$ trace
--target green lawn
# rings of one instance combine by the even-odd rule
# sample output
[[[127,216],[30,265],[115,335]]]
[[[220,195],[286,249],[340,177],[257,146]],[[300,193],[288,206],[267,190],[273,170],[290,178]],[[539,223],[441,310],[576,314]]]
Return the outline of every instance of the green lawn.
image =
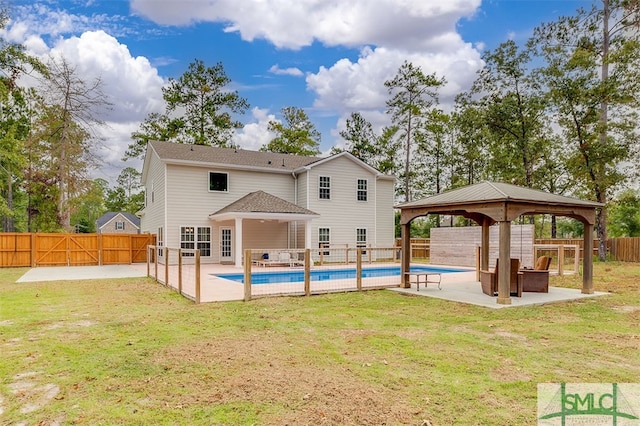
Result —
[[[246,424],[435,425],[513,425],[536,424],[537,384],[544,382],[628,382],[640,376],[640,264],[596,263],[594,271],[595,290],[612,292],[610,296],[542,306],[495,310],[422,297],[409,297],[385,290],[306,297],[288,297],[196,305],[149,279],[96,280],[15,284],[25,269],[0,269],[0,340],[2,359],[0,366],[0,418],[3,424],[47,425],[54,424],[198,424],[242,425]],[[552,277],[551,284],[581,288],[581,276]]]

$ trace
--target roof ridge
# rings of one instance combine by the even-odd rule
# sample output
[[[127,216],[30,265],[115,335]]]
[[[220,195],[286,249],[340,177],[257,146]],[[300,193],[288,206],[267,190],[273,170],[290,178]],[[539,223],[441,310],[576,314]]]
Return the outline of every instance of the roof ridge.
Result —
[[[489,181],[484,181],[495,190],[501,194],[501,195],[507,199],[510,199],[510,196],[503,191],[496,187],[494,183]],[[503,184],[505,184],[504,182]]]

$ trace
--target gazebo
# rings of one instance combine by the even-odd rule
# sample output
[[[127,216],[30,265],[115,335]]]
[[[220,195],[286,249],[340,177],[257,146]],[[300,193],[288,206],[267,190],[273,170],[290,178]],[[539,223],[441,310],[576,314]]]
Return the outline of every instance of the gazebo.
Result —
[[[562,196],[509,184],[485,181],[415,201],[401,204],[396,206],[401,212],[402,242],[402,263],[401,286],[407,289],[410,285],[407,274],[410,268],[410,223],[416,218],[430,214],[456,215],[471,219],[482,226],[482,233],[480,255],[480,267],[484,270],[488,269],[489,249],[489,227],[497,222],[499,226],[498,256],[499,260],[497,304],[511,304],[509,279],[510,275],[510,256],[511,222],[522,215],[537,214],[550,214],[575,218],[584,224],[583,261],[583,281],[582,294],[593,294],[593,243],[595,216],[596,209],[602,207],[600,203]]]

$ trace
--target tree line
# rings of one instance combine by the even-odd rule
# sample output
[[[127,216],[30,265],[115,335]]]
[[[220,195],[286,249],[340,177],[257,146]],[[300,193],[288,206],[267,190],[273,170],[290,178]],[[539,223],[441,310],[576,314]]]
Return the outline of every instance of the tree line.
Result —
[[[601,202],[607,206],[599,211],[596,226],[602,258],[608,230],[613,234],[640,235],[640,193],[631,190],[620,193],[630,179],[638,177],[638,119],[640,72],[640,0],[598,0],[589,8],[578,9],[575,14],[538,26],[524,46],[509,40],[483,55],[484,65],[470,89],[457,95],[452,109],[445,111],[438,101],[447,76],[426,73],[407,60],[384,85],[388,93],[386,109],[390,124],[378,131],[360,112],[352,112],[340,134],[347,145],[331,149],[334,154],[344,149],[383,172],[397,176],[397,201],[409,201],[484,180],[500,181]],[[1,42],[0,51],[0,154],[0,217],[4,218],[3,229],[41,231],[89,229],[97,214],[109,210],[138,211],[143,201],[138,170],[126,168],[112,189],[106,181],[88,179],[88,172],[97,165],[94,148],[102,142],[94,130],[102,124],[99,111],[110,107],[99,80],[84,82],[63,58],[44,64],[28,56],[21,46]],[[143,157],[148,140],[232,147],[234,131],[242,126],[239,118],[250,106],[236,91],[229,90],[230,81],[221,62],[210,67],[196,59],[179,79],[170,78],[162,91],[166,111],[149,114],[132,136],[124,160]],[[269,129],[275,136],[262,150],[311,156],[320,154],[320,134],[302,108],[292,106],[281,109],[282,119],[269,122]],[[37,90],[20,87],[16,81],[22,73],[37,74],[42,84]],[[579,232],[571,222],[552,220],[548,226],[550,234]],[[428,230],[429,223],[415,224]],[[1,25],[9,18],[3,12]]]

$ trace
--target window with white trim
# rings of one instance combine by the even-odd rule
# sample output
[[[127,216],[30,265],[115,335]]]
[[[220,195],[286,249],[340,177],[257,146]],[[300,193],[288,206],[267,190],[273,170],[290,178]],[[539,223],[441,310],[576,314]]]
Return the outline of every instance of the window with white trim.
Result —
[[[319,191],[318,195],[319,199],[330,199],[331,186],[330,181],[330,177],[328,176],[319,176]]]
[[[358,179],[357,182],[357,201],[367,201],[368,197],[368,180],[366,179]]]
[[[200,251],[200,256],[207,257],[211,256],[211,227],[197,227],[197,247]]]
[[[183,249],[200,249],[200,255],[207,257],[211,256],[211,227],[199,227],[185,226],[180,228],[180,247]],[[194,252],[182,252],[183,257],[189,257],[194,256]]]
[[[195,249],[195,228],[190,226],[184,226],[180,228],[180,249],[188,249],[190,250]],[[190,256],[194,256],[194,252],[183,252],[182,255],[184,257]]]
[[[163,250],[161,247],[165,246],[164,245],[163,226],[158,228],[157,236],[157,240],[158,252],[158,256],[162,257],[163,255]]]
[[[216,192],[228,192],[228,173],[218,172],[209,172],[209,191]]]
[[[356,247],[361,248],[366,248],[367,244],[367,229],[365,228],[356,228]],[[362,254],[366,254],[366,250],[365,252],[363,249]]]
[[[319,248],[328,248],[330,243],[330,228],[319,228],[318,231],[318,238]],[[320,253],[325,256],[329,255],[331,253],[328,251],[324,251]]]
[[[123,221],[116,221],[115,224],[115,229],[118,230],[124,230],[125,228],[125,222]]]

